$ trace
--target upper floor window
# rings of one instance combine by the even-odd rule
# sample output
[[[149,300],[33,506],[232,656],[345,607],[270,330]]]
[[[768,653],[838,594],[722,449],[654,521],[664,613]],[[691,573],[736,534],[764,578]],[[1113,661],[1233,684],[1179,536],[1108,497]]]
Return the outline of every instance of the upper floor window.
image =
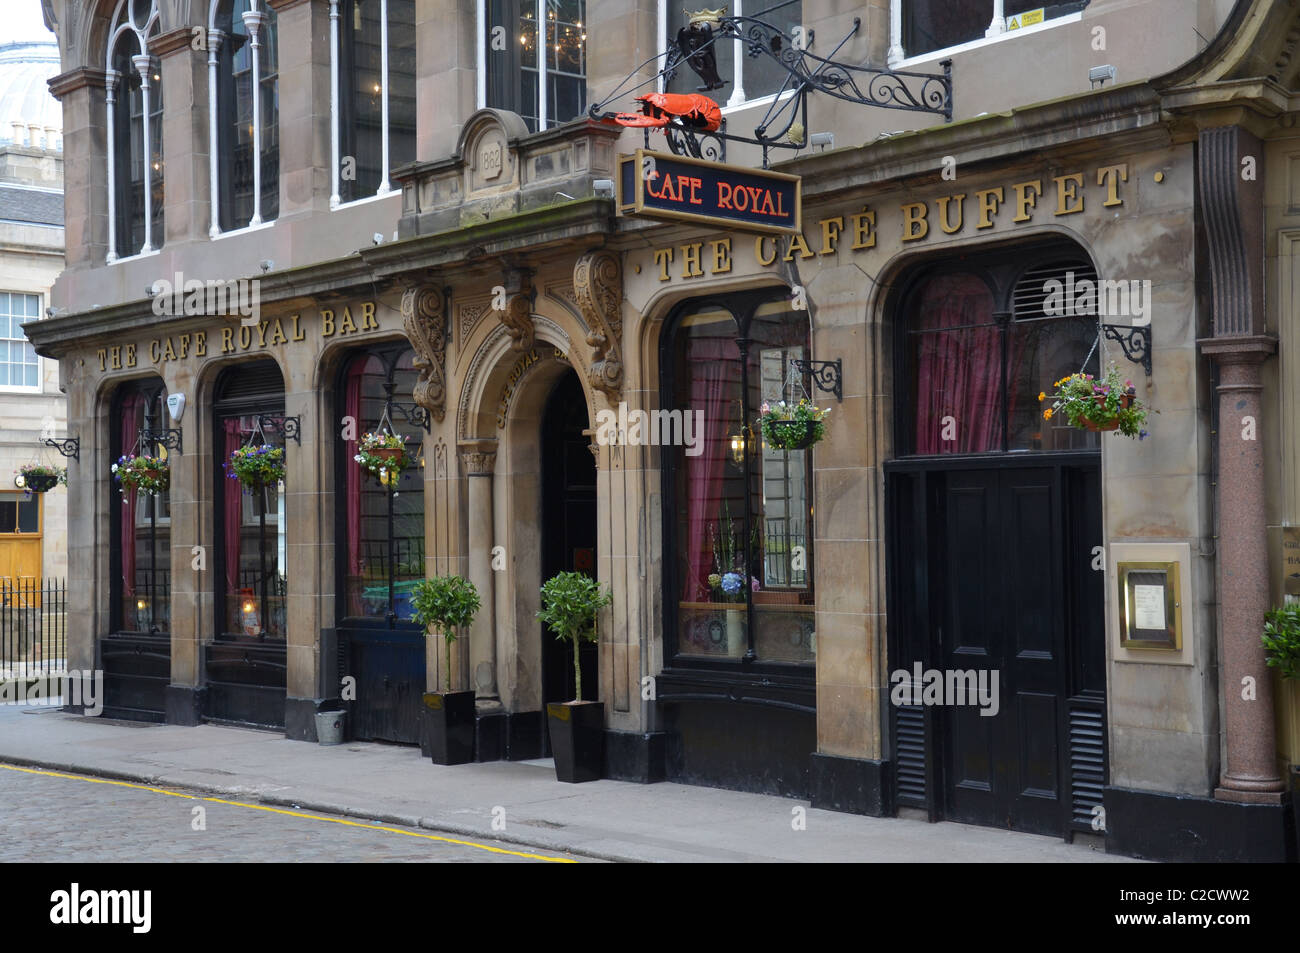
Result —
[[[38,318],[41,296],[31,294],[0,292],[0,387],[36,388],[40,386],[39,359],[32,344],[27,340],[22,325]]]
[[[108,156],[108,261],[157,250],[163,243],[163,206],[162,92],[159,63],[147,50],[148,41],[159,34],[158,0],[120,0],[116,9],[106,55],[107,150]]]
[[[415,0],[331,0],[331,41],[334,60],[333,133],[334,164],[332,206],[391,191],[390,170],[415,159],[416,113],[415,78],[416,54],[415,27]]]
[[[221,0],[213,6],[210,28],[212,41],[209,45],[209,107],[214,118],[210,125],[211,184],[215,213],[209,234],[256,225],[277,218],[279,193],[278,106],[278,70],[275,13],[264,0]]]
[[[480,21],[480,44],[484,50],[485,72],[480,94],[480,106],[510,110],[522,116],[532,132],[579,117],[586,108],[586,53],[587,33],[585,0],[486,0],[486,21]]]
[[[717,38],[713,46],[718,76],[730,84],[731,90],[725,101],[725,106],[739,106],[748,101],[777,94],[787,88],[787,79],[792,89],[794,82],[789,73],[771,58],[763,55],[752,57],[746,54],[746,46],[730,38]],[[780,29],[787,37],[795,37],[795,28],[802,25],[802,2],[783,4],[779,9],[767,10],[777,4],[760,0],[735,0],[730,14],[735,16],[750,15]],[[670,0],[660,0],[660,18],[667,23],[667,44],[675,45],[678,32],[688,25],[690,13]],[[665,91],[675,93],[694,93],[698,91],[699,78],[684,61],[678,66],[676,74],[669,82]],[[720,99],[724,91],[705,94]]]
[[[1080,11],[1087,5],[1088,0],[1071,0],[1067,2],[1045,3],[1041,0],[892,0],[896,9],[901,6],[902,56],[912,57],[1030,26]],[[897,37],[893,45],[898,46]]]

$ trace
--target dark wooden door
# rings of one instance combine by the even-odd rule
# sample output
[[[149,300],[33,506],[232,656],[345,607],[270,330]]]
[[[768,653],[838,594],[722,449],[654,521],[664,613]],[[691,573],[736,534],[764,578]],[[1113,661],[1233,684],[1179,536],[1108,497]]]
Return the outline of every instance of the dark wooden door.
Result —
[[[942,593],[943,609],[936,617],[939,669],[946,673],[975,671],[990,693],[973,704],[944,704],[939,716],[946,724],[945,815],[948,819],[1039,833],[1060,833],[1062,825],[1062,783],[1061,722],[1065,692],[1064,562],[1059,469],[1045,468],[950,470],[940,482],[942,518],[931,522],[930,550],[939,557],[932,562],[943,581],[929,591]]]

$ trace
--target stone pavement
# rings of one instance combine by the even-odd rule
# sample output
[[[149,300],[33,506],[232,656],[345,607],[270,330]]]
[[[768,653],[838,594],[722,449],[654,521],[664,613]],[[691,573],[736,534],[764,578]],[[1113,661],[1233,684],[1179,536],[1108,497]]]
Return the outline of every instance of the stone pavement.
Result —
[[[670,862],[871,862],[876,861],[1065,863],[1127,861],[1107,854],[1098,846],[1065,843],[1059,839],[949,823],[934,824],[908,818],[870,818],[808,808],[807,801],[669,783],[645,785],[605,780],[575,785],[557,783],[550,762],[502,762],[453,766],[432,765],[416,748],[359,742],[330,747],[287,740],[277,733],[207,725],[193,727],[141,724],[72,715],[55,709],[0,704],[0,763],[31,765],[213,793],[217,795],[611,860]],[[794,822],[802,812],[807,828],[796,831]]]

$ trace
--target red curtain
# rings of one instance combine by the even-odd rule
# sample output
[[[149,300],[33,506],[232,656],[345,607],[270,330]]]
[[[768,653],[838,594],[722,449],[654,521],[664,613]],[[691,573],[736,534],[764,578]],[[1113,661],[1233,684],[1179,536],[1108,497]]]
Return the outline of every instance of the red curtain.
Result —
[[[730,413],[739,394],[740,354],[735,340],[724,338],[691,338],[686,343],[686,366],[689,377],[689,400],[685,412],[704,411],[702,451],[698,456],[685,456],[687,520],[687,564],[682,593],[683,601],[708,601],[707,577],[714,569],[709,528],[720,520],[722,487],[727,455],[730,450],[728,430],[741,424],[730,419]],[[738,522],[744,517],[737,507],[732,507],[734,519]]]
[[[921,298],[916,320],[911,329],[916,367],[916,454],[968,453],[1001,450],[1003,441],[1002,397],[1002,330],[994,323],[992,295],[984,282],[972,274],[955,274],[931,278]]]
[[[345,507],[348,560],[348,575],[354,578],[361,575],[363,566],[361,550],[361,502],[362,469],[354,460],[358,447],[358,440],[346,441],[345,452]],[[362,357],[353,361],[346,376],[343,413],[355,421],[358,437],[364,427],[364,423],[361,419],[361,403],[363,379],[369,359]],[[348,594],[348,615],[359,616],[362,612],[359,588],[353,585]]]
[[[239,572],[241,549],[242,515],[242,483],[227,476],[224,482],[223,499],[223,531],[226,593],[237,594],[240,587]],[[243,439],[239,418],[228,418],[223,421],[225,459],[228,463],[232,453],[242,445]]]

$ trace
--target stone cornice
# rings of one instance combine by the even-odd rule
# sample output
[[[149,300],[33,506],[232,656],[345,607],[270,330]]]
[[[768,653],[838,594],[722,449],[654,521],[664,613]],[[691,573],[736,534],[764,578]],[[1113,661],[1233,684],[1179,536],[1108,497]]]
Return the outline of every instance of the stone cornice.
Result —
[[[51,93],[55,98],[60,100],[69,94],[88,87],[95,88],[105,88],[107,84],[107,74],[106,70],[87,67],[80,67],[57,75],[48,80],[47,84]]]
[[[181,50],[189,50],[194,37],[193,28],[187,26],[175,29],[150,39],[148,46],[150,52],[162,58]]]

